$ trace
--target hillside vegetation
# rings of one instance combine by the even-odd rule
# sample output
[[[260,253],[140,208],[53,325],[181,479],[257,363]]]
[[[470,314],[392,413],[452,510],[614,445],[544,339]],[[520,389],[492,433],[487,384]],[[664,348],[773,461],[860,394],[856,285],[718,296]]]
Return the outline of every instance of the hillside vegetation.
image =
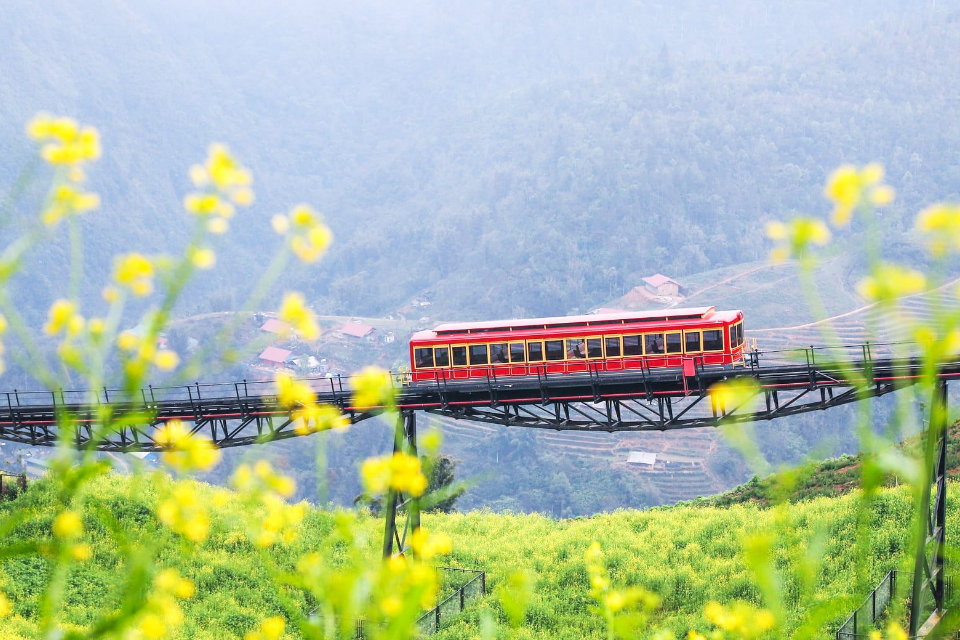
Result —
[[[424,526],[451,535],[454,551],[445,564],[488,571],[488,587],[498,590],[515,571],[527,572],[536,586],[517,638],[603,638],[601,621],[590,613],[584,554],[593,540],[601,544],[614,585],[640,585],[661,595],[663,603],[651,622],[682,637],[690,628],[709,630],[702,612],[706,602],[743,600],[761,605],[761,590],[751,576],[745,545],[769,544],[781,577],[784,608],[783,637],[787,637],[816,606],[830,603],[827,627],[846,616],[871,583],[902,561],[908,545],[905,523],[912,513],[909,495],[904,489],[882,489],[869,509],[870,538],[862,573],[850,573],[855,551],[850,535],[856,529],[858,497],[820,498],[773,510],[747,503],[728,507],[693,506],[607,513],[588,518],[556,521],[539,515],[497,514],[485,511],[456,514],[425,514]],[[196,485],[201,501],[221,504],[212,512],[210,537],[198,546],[188,543],[157,523],[158,496],[170,489],[170,481],[151,476],[108,476],[92,482],[82,496],[82,514],[93,557],[71,568],[61,617],[68,628],[83,630],[97,612],[117,607],[129,569],[95,513],[98,508],[116,518],[129,540],[155,543],[160,567],[172,567],[196,584],[196,595],[181,603],[186,621],[175,638],[241,638],[264,616],[311,609],[312,602],[294,587],[277,590],[270,580],[270,570],[289,571],[301,556],[321,546],[334,529],[335,513],[309,509],[294,543],[256,550],[234,523],[251,508],[237,496],[215,498],[213,487]],[[32,622],[41,604],[37,598],[48,580],[49,562],[37,556],[19,556],[0,563],[0,587],[14,602],[12,616],[0,621],[0,635],[11,640],[36,637]],[[44,534],[55,514],[55,485],[41,480],[14,501],[0,503],[0,516],[15,511],[32,514],[30,521],[5,533],[6,545]],[[488,609],[504,624],[506,619],[496,599],[488,596],[438,637],[448,639],[477,637],[480,613]],[[362,515],[353,524],[372,561],[378,558],[382,521]],[[797,576],[814,565],[809,584]],[[286,638],[300,637],[288,624]]]

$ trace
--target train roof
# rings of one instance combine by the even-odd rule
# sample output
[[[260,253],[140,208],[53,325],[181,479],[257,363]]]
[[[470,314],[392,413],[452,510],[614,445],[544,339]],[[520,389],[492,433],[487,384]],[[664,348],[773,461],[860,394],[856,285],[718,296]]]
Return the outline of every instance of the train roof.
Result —
[[[739,311],[726,311],[716,312],[714,306],[704,307],[669,309],[653,311],[625,311],[597,314],[523,319],[452,323],[441,324],[430,331],[418,332],[415,337],[424,338],[436,336],[484,333],[527,329],[564,328],[582,326],[596,326],[642,322],[663,322],[675,320],[695,320],[699,319],[724,320],[734,320]]]

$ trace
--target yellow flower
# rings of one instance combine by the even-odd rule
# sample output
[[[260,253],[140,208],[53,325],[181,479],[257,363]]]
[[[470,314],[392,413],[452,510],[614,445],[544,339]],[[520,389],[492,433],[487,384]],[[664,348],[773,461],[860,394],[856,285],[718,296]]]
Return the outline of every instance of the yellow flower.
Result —
[[[261,624],[261,632],[266,640],[279,640],[285,628],[285,618],[278,616],[273,616],[265,619]]]
[[[48,313],[48,321],[44,328],[45,333],[49,335],[56,335],[62,332],[69,336],[73,336],[78,334],[82,331],[84,324],[84,320],[76,311],[75,305],[71,302],[64,299],[59,299],[52,304]]]
[[[390,407],[394,402],[395,390],[389,372],[374,366],[368,366],[350,378],[353,391],[352,403],[354,408],[361,410]]]
[[[751,378],[735,378],[728,380],[719,382],[713,385],[709,390],[719,406],[729,411],[740,407],[754,399],[759,391],[759,386],[755,380]]]
[[[183,471],[209,470],[219,462],[221,454],[212,441],[198,437],[190,432],[182,421],[173,419],[157,429],[154,436],[155,443],[164,448],[161,457],[166,464]]]
[[[200,502],[195,491],[189,484],[179,483],[175,488],[172,496],[161,502],[156,513],[161,522],[186,538],[196,543],[203,542],[208,536],[210,524],[208,515],[204,507]]]
[[[929,250],[935,255],[940,256],[949,248],[960,249],[960,205],[940,203],[930,206],[919,213],[915,223],[915,228],[927,236]]]
[[[304,339],[308,341],[316,340],[320,334],[320,328],[312,311],[306,306],[304,297],[300,293],[290,292],[285,295],[278,315],[280,320],[290,325],[299,332]]]
[[[211,268],[215,265],[216,259],[215,253],[211,249],[205,248],[192,248],[189,253],[190,260],[194,266],[200,269],[206,270]]]
[[[402,599],[397,594],[389,594],[380,601],[380,609],[385,616],[389,618],[398,615],[402,609],[403,605]]]
[[[869,301],[889,302],[908,295],[919,293],[926,289],[926,281],[924,275],[920,272],[886,262],[875,267],[872,275],[865,278],[856,286],[859,294]]]
[[[84,561],[92,557],[92,548],[86,543],[74,544],[70,549],[70,553],[72,558],[77,561]]]
[[[765,609],[757,609],[744,602],[737,602],[729,608],[711,600],[704,608],[704,616],[716,626],[738,637],[747,639],[760,637],[775,626],[776,618],[771,612]]]
[[[768,238],[782,243],[771,252],[771,260],[775,262],[781,262],[791,256],[800,257],[806,256],[811,245],[825,246],[830,240],[831,234],[827,225],[817,218],[795,218],[786,224],[779,222],[768,222],[765,228]]]
[[[58,515],[55,519],[52,526],[53,534],[58,538],[65,540],[72,540],[80,537],[83,533],[83,525],[79,514],[72,510],[65,510]]]
[[[708,640],[705,636],[691,629],[686,636],[686,640]]]
[[[450,537],[443,533],[430,534],[422,527],[415,530],[411,535],[410,544],[416,556],[424,560],[428,560],[437,556],[450,554],[452,550],[452,543]]]
[[[831,220],[838,227],[848,224],[856,207],[864,203],[868,203],[878,206],[884,206],[893,201],[895,194],[891,187],[881,184],[884,176],[883,166],[872,162],[859,170],[853,165],[844,165],[835,170],[828,179],[824,194],[835,205]]]
[[[148,613],[140,620],[139,629],[142,635],[150,640],[158,640],[166,635],[167,631],[166,626],[158,615],[152,613]]]
[[[8,616],[12,613],[13,609],[12,605],[8,598],[4,594],[0,594],[0,619]]]
[[[277,372],[275,380],[277,399],[281,406],[288,408],[312,404],[316,402],[316,397],[315,393],[306,382],[294,379],[292,376],[284,372]]]
[[[61,184],[54,189],[51,200],[42,213],[42,219],[44,224],[49,227],[54,226],[67,216],[73,214],[80,214],[98,208],[101,200],[97,194],[83,192],[68,184]]]
[[[165,371],[170,371],[177,367],[179,363],[179,357],[175,352],[168,350],[162,350],[157,353],[154,362],[158,369]]]
[[[282,214],[275,214],[271,220],[271,226],[278,235],[285,235],[289,230],[290,226],[288,218]]]
[[[212,233],[219,235],[226,233],[229,227],[229,223],[223,218],[212,218],[207,224],[208,230]]]
[[[149,259],[139,253],[132,253],[117,257],[115,261],[114,280],[119,284],[127,288],[138,296],[145,296],[151,294],[153,287],[154,265]]]
[[[134,351],[138,346],[140,341],[136,335],[128,331],[124,331],[119,334],[117,338],[117,344],[119,348],[125,351]]]
[[[45,142],[41,150],[42,157],[51,164],[72,166],[88,160],[96,160],[101,154],[99,134],[93,127],[80,127],[76,121],[70,118],[56,118],[45,113],[40,113],[27,124],[27,133],[30,138],[38,142]]]
[[[404,452],[395,452],[391,457],[386,456],[368,459],[362,464],[361,473],[365,487],[371,494],[378,494],[390,489],[414,496],[421,496],[426,489],[428,483],[426,477],[422,474],[420,462],[418,458]]]
[[[308,205],[301,204],[294,207],[288,216],[275,215],[271,222],[274,229],[280,235],[286,234],[292,228],[293,232],[289,242],[292,251],[303,261],[309,263],[314,262],[322,257],[332,240],[332,233],[328,227],[324,225],[319,214]]]

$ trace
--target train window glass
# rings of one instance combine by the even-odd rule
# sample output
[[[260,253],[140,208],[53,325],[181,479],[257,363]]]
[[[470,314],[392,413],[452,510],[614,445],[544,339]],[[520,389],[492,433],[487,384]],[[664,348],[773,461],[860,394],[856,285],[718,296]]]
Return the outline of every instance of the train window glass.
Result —
[[[701,352],[701,335],[699,331],[685,331],[685,351],[688,353],[697,352]]]
[[[587,340],[587,358],[603,358],[603,343],[601,338],[591,338]]]
[[[469,345],[470,365],[484,365],[488,364],[487,344],[481,345]]]
[[[620,336],[615,337],[605,337],[606,355],[609,358],[621,356],[621,351]]]
[[[625,335],[623,338],[623,356],[637,356],[642,355],[641,335]]]
[[[545,343],[546,360],[551,361],[564,360],[564,355],[563,340],[547,340]]]
[[[452,354],[453,366],[463,366],[467,365],[467,350],[466,346],[454,346],[451,348]]]
[[[646,355],[659,354],[664,353],[664,333],[658,333],[656,334],[647,334],[644,336],[645,340]]]
[[[501,364],[508,363],[508,351],[506,343],[490,344],[490,360],[491,364]]]
[[[509,347],[510,355],[510,359],[511,363],[523,363],[525,360],[524,347],[524,343],[511,343]]]
[[[743,322],[737,324],[737,345],[739,346],[744,343]]]
[[[703,351],[722,351],[723,349],[722,330],[705,330],[703,333]]]
[[[449,366],[449,351],[448,347],[439,347],[434,349],[434,356],[435,366],[440,367],[445,367]]]
[[[678,331],[677,333],[666,333],[666,350],[667,354],[682,353],[682,344],[681,335]]]
[[[429,368],[434,366],[433,349],[429,347],[425,348],[419,348],[415,349],[415,362],[417,368]]]
[[[535,362],[543,361],[543,343],[538,341],[536,342],[528,342],[528,361]]]
[[[735,349],[737,346],[736,338],[737,336],[736,326],[732,324],[729,328],[730,349]]]
[[[568,359],[581,359],[586,357],[586,351],[585,340],[581,338],[566,339],[566,354]]]

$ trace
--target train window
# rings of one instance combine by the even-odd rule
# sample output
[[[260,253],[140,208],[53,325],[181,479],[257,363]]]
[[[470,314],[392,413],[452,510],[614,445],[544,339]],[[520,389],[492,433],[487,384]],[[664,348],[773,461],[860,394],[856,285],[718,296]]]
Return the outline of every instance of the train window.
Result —
[[[490,360],[491,364],[499,364],[508,363],[508,351],[506,343],[490,344]]]
[[[623,356],[637,356],[642,355],[642,350],[641,335],[625,335],[623,338]]]
[[[682,353],[682,342],[680,332],[674,333],[666,333],[666,350],[667,354]]]
[[[722,351],[723,347],[722,330],[705,330],[703,333],[703,351]]]
[[[704,351],[724,351],[723,334],[722,329],[703,331],[703,347]]]
[[[429,348],[419,348],[415,349],[415,362],[417,368],[430,368],[434,366],[433,353],[433,349],[428,347]]]
[[[586,351],[585,340],[581,338],[566,339],[566,354],[568,359],[581,359],[586,357]]]
[[[742,322],[737,324],[737,342],[738,346],[743,345],[744,341],[743,325]]]
[[[615,337],[605,337],[606,355],[609,358],[621,356],[621,349],[620,336]]]
[[[524,352],[524,343],[511,343],[509,346],[510,355],[510,359],[511,363],[522,363],[525,361]]]
[[[664,353],[664,334],[660,333],[656,334],[645,334],[645,346],[647,355]]]
[[[454,346],[451,349],[452,353],[453,366],[463,366],[467,365],[467,346]]]
[[[440,367],[445,367],[449,366],[449,351],[448,347],[438,347],[434,349],[434,354],[435,366]]]
[[[731,349],[735,349],[738,346],[736,341],[737,333],[735,324],[729,327],[729,331],[730,345]]]
[[[563,340],[547,340],[545,343],[546,360],[551,361],[558,361],[564,359],[564,355]]]
[[[701,352],[701,335],[699,331],[685,331],[685,351],[688,353],[697,352]]]
[[[488,359],[487,345],[469,345],[470,365],[484,365],[488,364]]]
[[[544,360],[543,352],[543,343],[538,341],[536,342],[528,342],[528,361],[533,362],[539,362]]]
[[[589,338],[587,341],[587,358],[603,358],[603,341],[599,338]]]

